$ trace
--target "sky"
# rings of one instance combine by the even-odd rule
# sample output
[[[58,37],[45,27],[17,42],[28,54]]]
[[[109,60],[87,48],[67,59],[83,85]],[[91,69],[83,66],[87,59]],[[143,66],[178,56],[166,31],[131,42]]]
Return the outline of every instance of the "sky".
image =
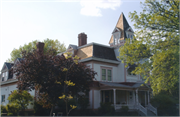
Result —
[[[66,48],[70,44],[78,45],[78,34],[84,32],[87,36],[87,43],[93,42],[108,45],[112,32],[114,29],[121,13],[123,12],[129,24],[135,32],[136,30],[133,26],[134,22],[131,22],[131,19],[129,17],[129,12],[137,11],[138,13],[142,12],[142,7],[140,3],[146,0],[1,0],[0,5],[0,68],[2,69],[4,63],[10,56],[11,51],[31,42],[34,40],[42,41],[47,38],[52,39],[58,39],[62,43],[66,44]]]

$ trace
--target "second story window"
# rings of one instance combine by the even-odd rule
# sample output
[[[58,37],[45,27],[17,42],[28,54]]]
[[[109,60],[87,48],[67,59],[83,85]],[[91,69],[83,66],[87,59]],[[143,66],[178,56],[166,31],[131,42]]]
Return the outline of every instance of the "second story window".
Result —
[[[102,81],[112,81],[112,68],[101,67],[101,77]]]
[[[5,73],[2,73],[2,81],[4,81]]]

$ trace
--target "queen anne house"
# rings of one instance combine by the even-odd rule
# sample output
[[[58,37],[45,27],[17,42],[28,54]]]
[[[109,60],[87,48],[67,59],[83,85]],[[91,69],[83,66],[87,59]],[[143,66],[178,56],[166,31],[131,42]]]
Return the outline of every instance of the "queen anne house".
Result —
[[[70,44],[65,52],[71,52],[74,56],[76,55],[80,58],[80,62],[84,63],[98,73],[95,78],[93,84],[90,88],[89,96],[90,106],[89,108],[94,109],[94,110],[99,108],[101,102],[110,102],[117,112],[122,106],[128,106],[130,110],[138,111],[142,115],[157,115],[157,109],[153,107],[150,103],[150,94],[153,90],[145,83],[140,75],[131,74],[131,72],[137,65],[130,65],[126,68],[124,63],[122,63],[120,59],[116,58],[120,55],[119,48],[123,46],[127,38],[133,39],[134,33],[133,29],[129,25],[123,13],[120,16],[118,21],[112,33],[109,43],[110,46],[108,46],[96,43],[91,43],[87,44],[87,35],[84,33],[80,33],[78,36],[78,46]],[[60,55],[64,53],[59,53]]]
[[[134,111],[138,111],[142,115],[157,115],[157,109],[153,107],[150,103],[150,94],[152,90],[146,83],[145,85],[141,75],[135,75],[130,73],[137,65],[130,65],[126,68],[124,63],[122,63],[120,59],[116,57],[120,55],[119,48],[123,46],[127,38],[133,39],[134,33],[133,29],[129,25],[123,13],[122,13],[119,18],[117,23],[112,33],[109,43],[110,46],[108,46],[96,43],[91,43],[87,44],[87,35],[84,33],[80,33],[78,36],[78,46],[70,44],[65,52],[70,52],[74,55],[80,56],[80,62],[84,63],[95,71],[98,72],[90,88],[89,96],[90,108],[94,110],[98,109],[100,107],[100,103],[110,102],[117,112],[123,106],[128,106],[130,110]],[[11,91],[15,90],[17,85],[17,80],[14,75],[10,75],[9,71],[11,67],[21,61],[18,59],[13,63],[5,63],[1,71],[1,104],[7,104],[7,98]],[[31,91],[31,95],[35,95],[35,91]],[[65,54],[60,52],[58,55]]]

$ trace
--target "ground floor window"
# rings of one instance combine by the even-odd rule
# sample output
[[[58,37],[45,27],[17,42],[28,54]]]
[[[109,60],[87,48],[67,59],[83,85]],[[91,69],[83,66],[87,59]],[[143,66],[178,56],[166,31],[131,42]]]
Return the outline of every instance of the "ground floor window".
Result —
[[[5,95],[2,95],[1,100],[1,102],[5,102]]]
[[[113,92],[110,90],[106,91],[101,91],[101,102],[109,102],[113,103]]]

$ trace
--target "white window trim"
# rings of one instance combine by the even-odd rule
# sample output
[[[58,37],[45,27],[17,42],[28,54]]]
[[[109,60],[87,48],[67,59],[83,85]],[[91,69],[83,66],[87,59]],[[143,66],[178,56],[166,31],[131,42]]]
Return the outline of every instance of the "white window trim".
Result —
[[[112,82],[113,80],[113,75],[112,71],[113,73],[113,69],[114,68],[110,67],[101,66],[101,70],[100,68],[101,72],[101,81]],[[106,71],[106,76],[106,80],[102,80],[102,69],[105,69]],[[111,81],[108,81],[108,72],[107,71],[110,70],[111,70]]]

